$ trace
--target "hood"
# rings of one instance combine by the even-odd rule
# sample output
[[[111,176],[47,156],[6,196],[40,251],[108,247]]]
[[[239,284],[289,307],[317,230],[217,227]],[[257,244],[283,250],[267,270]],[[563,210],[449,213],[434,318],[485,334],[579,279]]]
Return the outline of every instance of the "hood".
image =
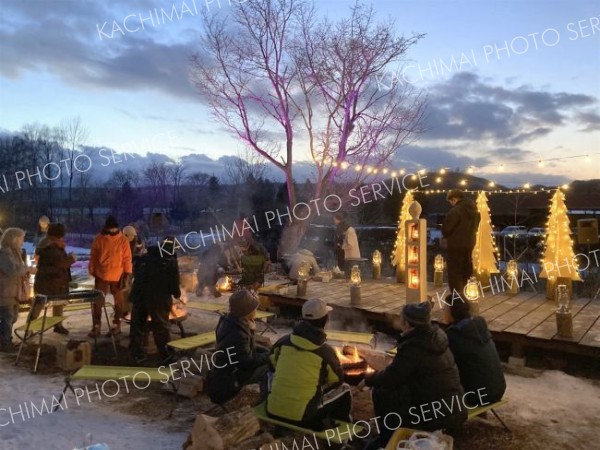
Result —
[[[463,211],[469,218],[474,220],[477,216],[478,212],[476,204],[473,200],[469,199],[463,199],[458,202],[456,206],[463,210]]]
[[[445,333],[437,325],[433,325],[430,327],[419,327],[412,330],[405,335],[401,336],[398,342],[399,346],[406,344],[417,347],[426,352],[436,355],[442,355],[449,347],[448,339]]]
[[[243,330],[246,334],[251,334],[250,326],[243,318],[239,318],[228,314],[224,315],[226,316],[221,317],[219,321],[216,329],[216,333],[219,339],[222,339],[235,329],[237,328]]]
[[[294,328],[290,338],[292,343],[303,349],[309,350],[313,350],[324,344],[326,340],[326,335],[324,330],[316,327],[303,320],[294,327]]]
[[[103,228],[100,234],[102,235],[115,236],[121,233],[120,229],[118,228]]]
[[[452,325],[449,330],[475,342],[483,345],[490,341],[492,337],[490,332],[483,317],[476,316],[478,317],[471,317],[464,319],[457,323]]]

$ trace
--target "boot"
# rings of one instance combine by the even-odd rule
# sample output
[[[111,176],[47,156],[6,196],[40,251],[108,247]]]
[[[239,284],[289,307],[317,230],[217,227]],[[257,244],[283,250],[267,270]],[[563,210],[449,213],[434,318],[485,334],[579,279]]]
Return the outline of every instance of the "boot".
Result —
[[[53,331],[56,333],[64,335],[68,335],[69,333],[69,331],[60,324],[59,324],[54,327]]]
[[[100,325],[94,325],[92,329],[88,334],[89,337],[94,338],[99,337],[101,334],[101,329]]]
[[[106,336],[108,337],[120,335],[121,333],[121,331],[120,324],[114,324],[112,328],[108,331]]]

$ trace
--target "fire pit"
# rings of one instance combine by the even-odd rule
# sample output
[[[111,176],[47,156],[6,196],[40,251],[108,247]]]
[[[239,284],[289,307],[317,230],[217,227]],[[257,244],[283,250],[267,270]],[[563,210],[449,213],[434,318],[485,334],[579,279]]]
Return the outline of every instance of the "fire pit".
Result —
[[[374,372],[374,370],[370,367],[366,361],[359,353],[357,348],[353,346],[349,346],[345,345],[341,350],[339,348],[335,348],[336,354],[340,360],[341,366],[345,376],[344,381],[351,385],[358,385],[364,378],[365,374]]]
[[[226,275],[226,276],[219,278],[219,279],[216,284],[216,289],[221,293],[223,293],[231,291],[233,287],[233,282],[232,278]]]

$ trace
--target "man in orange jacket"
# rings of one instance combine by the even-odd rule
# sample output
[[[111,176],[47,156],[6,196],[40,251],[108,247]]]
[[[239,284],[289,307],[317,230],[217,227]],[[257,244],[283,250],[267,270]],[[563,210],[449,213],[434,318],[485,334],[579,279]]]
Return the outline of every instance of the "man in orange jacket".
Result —
[[[120,321],[123,311],[123,299],[122,290],[130,281],[132,277],[132,257],[129,243],[127,239],[122,233],[116,220],[112,215],[105,220],[105,225],[100,234],[96,236],[92,244],[89,266],[89,272],[95,279],[95,289],[101,290],[105,295],[110,291],[114,299],[114,314],[113,325],[108,335],[117,335],[121,333],[120,326]],[[91,337],[99,336],[101,332],[102,304],[94,303],[92,308],[93,328],[89,335]]]

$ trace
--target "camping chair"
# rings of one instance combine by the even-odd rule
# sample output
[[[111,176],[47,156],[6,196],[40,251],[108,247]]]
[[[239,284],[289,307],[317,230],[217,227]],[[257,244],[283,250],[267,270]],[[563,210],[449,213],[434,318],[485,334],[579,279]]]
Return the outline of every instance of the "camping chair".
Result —
[[[266,262],[266,258],[262,255],[243,255],[241,259],[242,275],[238,285],[243,287],[248,286],[254,286],[258,285],[259,287],[264,285],[264,266]]]
[[[17,338],[21,341],[15,364],[18,364],[24,345],[37,336],[39,336],[38,345],[34,367],[34,372],[36,374],[42,347],[43,337],[45,332],[64,321],[65,317],[48,316],[48,308],[53,306],[62,305],[66,305],[89,302],[91,307],[92,303],[101,301],[107,323],[110,323],[104,300],[104,294],[98,290],[87,290],[85,291],[77,291],[62,295],[36,295],[24,325],[17,327],[14,331]],[[43,308],[43,313],[42,317],[33,319],[34,312]],[[114,353],[117,357],[117,350],[114,336],[111,336]],[[95,348],[97,349],[97,339],[94,337]]]

